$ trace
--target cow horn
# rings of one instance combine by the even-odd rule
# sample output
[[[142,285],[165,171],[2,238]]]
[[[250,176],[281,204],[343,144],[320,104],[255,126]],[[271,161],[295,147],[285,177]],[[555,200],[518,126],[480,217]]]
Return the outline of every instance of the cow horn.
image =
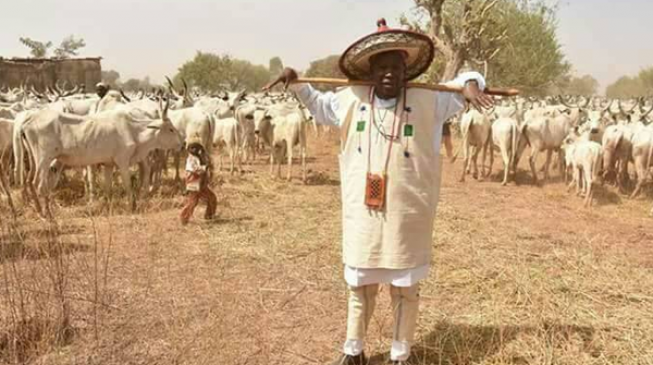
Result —
[[[181,78],[184,88],[184,100],[190,102],[188,103],[192,103],[193,101],[192,97],[190,94],[189,90],[188,85],[184,78]]]
[[[622,113],[625,115],[631,114],[640,103],[641,102],[640,98],[638,98],[635,104],[631,109],[626,111],[623,107],[621,103],[621,100],[618,100],[618,105],[621,112]]]
[[[573,106],[566,101],[565,98],[559,95],[558,98],[561,103],[562,104],[568,108],[573,109],[578,107],[578,105]]]
[[[120,88],[119,91],[121,95],[128,103],[131,102],[131,99],[125,95],[125,94],[122,88]]]
[[[653,104],[652,102],[651,106],[648,111],[644,112],[641,116],[641,118],[644,118],[648,116],[651,112],[652,110],[653,112]],[[646,103],[641,103],[644,104]]]
[[[165,76],[166,79],[168,83],[168,87],[170,92],[176,97],[179,97],[179,94],[175,88],[173,83],[169,77],[167,76]]]
[[[170,98],[166,98],[166,100],[162,113],[162,119],[166,120],[167,118],[168,112],[170,105]]]
[[[608,103],[607,107],[603,108],[601,114],[602,115],[604,115],[607,111],[608,113],[614,101],[614,99],[613,99]]]

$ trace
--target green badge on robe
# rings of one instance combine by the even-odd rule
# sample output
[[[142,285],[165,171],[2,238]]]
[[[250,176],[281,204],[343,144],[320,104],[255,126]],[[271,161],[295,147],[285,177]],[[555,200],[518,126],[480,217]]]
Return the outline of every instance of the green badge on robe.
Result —
[[[404,137],[412,137],[414,134],[414,129],[413,125],[409,124],[406,124],[404,127]]]
[[[360,121],[356,123],[358,124],[357,125],[356,130],[357,132],[361,132],[365,130],[365,121]]]

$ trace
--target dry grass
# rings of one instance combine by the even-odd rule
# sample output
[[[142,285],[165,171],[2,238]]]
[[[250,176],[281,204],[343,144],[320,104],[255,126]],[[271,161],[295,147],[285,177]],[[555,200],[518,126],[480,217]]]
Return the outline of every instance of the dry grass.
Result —
[[[23,209],[23,217],[15,227],[6,220],[10,213],[2,211],[3,227],[12,227],[14,233],[3,231],[0,288],[0,362],[42,364],[318,364],[330,361],[340,350],[345,331],[346,295],[340,252],[340,207],[335,138],[312,141],[309,185],[271,179],[262,160],[241,176],[222,175],[223,184],[218,190],[220,219],[204,223],[200,211],[186,228],[177,223],[183,197],[171,194],[172,186],[140,207],[137,215],[128,214],[125,200],[114,200],[113,206],[73,204],[62,195],[56,212],[60,226],[48,229],[30,209]],[[582,199],[568,194],[560,183],[536,187],[525,185],[501,187],[496,181],[457,183],[461,163],[446,166],[435,234],[433,265],[430,278],[423,283],[419,335],[415,351],[422,364],[653,364],[653,223],[646,215],[651,202],[626,200],[607,189],[598,194],[598,203],[591,211],[582,208]],[[389,349],[391,322],[387,290],[383,289],[368,340],[367,352],[380,364]],[[11,314],[15,305],[5,299],[22,297],[26,305],[23,315]],[[19,351],[10,345],[17,334],[30,345]]]

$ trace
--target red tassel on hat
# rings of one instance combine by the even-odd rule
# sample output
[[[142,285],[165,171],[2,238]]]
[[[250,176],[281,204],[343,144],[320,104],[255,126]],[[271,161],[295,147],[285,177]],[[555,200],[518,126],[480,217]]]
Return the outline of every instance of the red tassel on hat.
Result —
[[[390,29],[387,25],[385,18],[380,18],[377,22],[377,27],[378,27],[377,31],[379,32],[386,31]]]

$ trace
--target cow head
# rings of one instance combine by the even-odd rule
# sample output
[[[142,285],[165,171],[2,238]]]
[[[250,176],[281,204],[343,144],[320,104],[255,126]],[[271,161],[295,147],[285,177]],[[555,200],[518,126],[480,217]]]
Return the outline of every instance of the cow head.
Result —
[[[639,98],[631,109],[627,110],[623,108],[619,100],[619,109],[622,115],[624,115],[627,121],[634,124],[639,123],[645,123],[649,115],[653,109],[653,104],[646,110],[645,106],[646,102],[643,98]]]
[[[263,132],[267,131],[267,130],[271,124],[272,116],[267,113],[267,109],[263,108],[258,108],[253,114],[255,127],[254,132],[257,136]]]
[[[178,130],[174,126],[168,116],[168,112],[170,105],[169,99],[167,98],[164,106],[161,101],[159,105],[161,118],[160,120],[156,120],[148,124],[147,129],[155,130],[158,148],[164,149],[179,150],[182,146],[183,140]]]

